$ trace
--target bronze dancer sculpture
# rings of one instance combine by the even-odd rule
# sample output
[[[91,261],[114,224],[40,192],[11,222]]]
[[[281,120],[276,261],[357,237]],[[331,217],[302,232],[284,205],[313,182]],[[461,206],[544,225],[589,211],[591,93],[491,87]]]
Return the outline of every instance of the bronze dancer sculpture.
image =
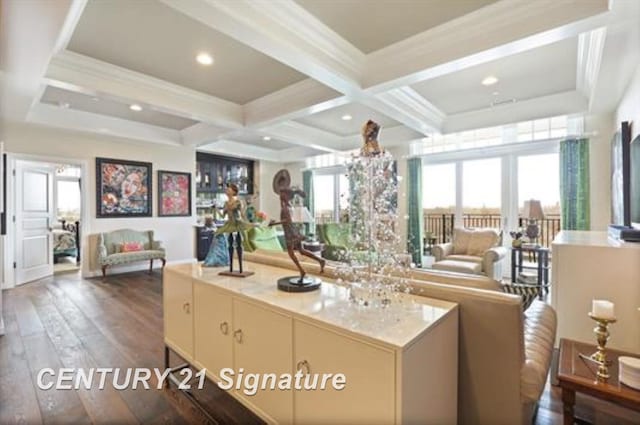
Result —
[[[238,192],[238,188],[235,184],[231,183],[227,187],[226,192],[228,199],[225,203],[221,213],[227,216],[227,222],[216,231],[216,235],[227,233],[228,235],[229,265],[229,272],[222,272],[219,274],[233,276],[244,277],[254,274],[250,272],[243,271],[242,255],[243,253],[241,232],[248,230],[253,226],[244,220],[242,216],[242,206],[241,201],[237,198]],[[238,257],[239,272],[234,272],[233,267],[233,257],[234,247]]]
[[[273,183],[274,192],[279,195],[281,208],[280,221],[271,221],[269,226],[282,225],[288,254],[300,272],[300,277],[287,278],[279,279],[278,288],[290,292],[304,292],[316,289],[321,285],[319,280],[306,277],[306,272],[300,263],[295,253],[296,249],[301,254],[310,258],[316,261],[320,264],[320,270],[323,274],[326,260],[309,251],[302,246],[302,242],[304,238],[297,225],[292,220],[290,209],[292,200],[295,195],[306,197],[305,192],[299,189],[290,188],[290,176],[287,170],[283,169],[278,172],[274,178]]]

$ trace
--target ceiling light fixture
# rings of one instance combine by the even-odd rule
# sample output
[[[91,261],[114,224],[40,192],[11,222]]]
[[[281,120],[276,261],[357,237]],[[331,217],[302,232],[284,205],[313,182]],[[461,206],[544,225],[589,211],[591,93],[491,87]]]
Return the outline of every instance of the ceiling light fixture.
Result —
[[[60,108],[64,109],[68,109],[70,107],[70,103],[68,102],[66,102],[60,101],[58,104]]]
[[[196,57],[196,61],[200,64],[203,65],[208,66],[213,64],[213,57],[209,54],[204,52],[200,52]]]
[[[271,139],[271,137],[269,136],[264,136],[262,139],[265,141],[270,141]]]
[[[490,86],[495,84],[499,81],[497,77],[493,76],[488,76],[484,78],[481,83],[485,86]]]
[[[141,112],[143,108],[138,104],[131,104],[129,108],[133,111],[139,112],[140,110]]]
[[[349,121],[352,120],[352,116],[348,114],[346,114],[342,116],[341,119],[345,121]]]

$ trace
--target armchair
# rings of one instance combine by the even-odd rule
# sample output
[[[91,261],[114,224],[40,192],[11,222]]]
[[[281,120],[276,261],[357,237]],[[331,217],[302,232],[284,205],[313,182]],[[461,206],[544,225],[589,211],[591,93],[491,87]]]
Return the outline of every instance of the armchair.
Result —
[[[432,249],[433,255],[435,259],[432,268],[438,270],[484,275],[495,280],[500,281],[502,277],[502,265],[508,249],[499,245],[501,237],[499,232],[493,229],[483,229],[475,230],[456,228],[454,230],[452,242],[435,245]]]

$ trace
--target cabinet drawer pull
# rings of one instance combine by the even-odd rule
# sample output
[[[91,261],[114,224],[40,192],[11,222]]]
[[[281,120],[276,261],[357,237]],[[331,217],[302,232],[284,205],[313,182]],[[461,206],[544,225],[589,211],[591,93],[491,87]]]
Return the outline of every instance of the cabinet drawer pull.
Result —
[[[188,314],[190,314],[190,304],[191,303],[187,302],[183,304],[183,311]]]
[[[242,343],[243,341],[243,334],[241,329],[237,329],[239,330],[234,331],[233,335],[235,340],[239,343]]]
[[[229,327],[228,322],[225,321],[220,324],[220,330],[223,335],[228,335]]]
[[[298,371],[302,371],[306,374],[310,374],[310,366],[308,361],[306,360],[302,360],[297,363],[296,370]]]

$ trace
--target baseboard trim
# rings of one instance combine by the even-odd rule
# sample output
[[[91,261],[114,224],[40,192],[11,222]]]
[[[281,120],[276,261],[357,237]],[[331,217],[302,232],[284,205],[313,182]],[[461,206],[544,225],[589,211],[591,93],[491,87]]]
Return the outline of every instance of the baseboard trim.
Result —
[[[110,267],[107,270],[107,277],[111,275],[115,275],[125,273],[148,270],[148,262],[143,262],[129,265]],[[182,259],[167,261],[167,263],[172,265],[177,264],[188,264],[195,263],[198,261],[194,258],[190,258],[186,259]],[[88,271],[86,275],[83,275],[83,277],[91,278],[92,277],[102,277],[102,271],[98,269],[99,270],[92,270]],[[154,270],[162,268],[160,261],[154,261]]]

